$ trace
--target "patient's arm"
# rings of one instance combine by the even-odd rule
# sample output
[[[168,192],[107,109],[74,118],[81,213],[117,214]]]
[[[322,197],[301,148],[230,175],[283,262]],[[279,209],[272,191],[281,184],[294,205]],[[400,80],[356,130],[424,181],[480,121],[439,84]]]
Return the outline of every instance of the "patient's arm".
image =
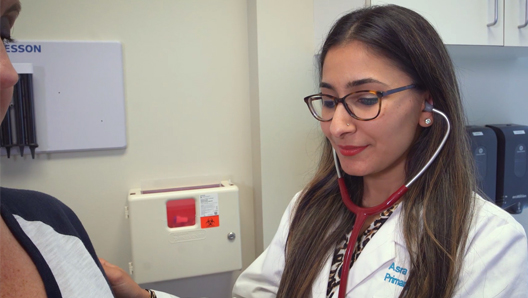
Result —
[[[104,269],[111,286],[113,292],[116,298],[150,298],[150,294],[133,281],[131,277],[121,268],[112,264],[101,258],[99,259]]]

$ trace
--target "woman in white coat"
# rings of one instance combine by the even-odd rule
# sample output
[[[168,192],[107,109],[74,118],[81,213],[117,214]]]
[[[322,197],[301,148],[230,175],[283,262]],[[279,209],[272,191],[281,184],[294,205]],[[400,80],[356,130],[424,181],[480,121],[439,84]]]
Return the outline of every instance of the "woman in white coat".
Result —
[[[396,5],[362,9],[343,16],[334,26],[326,40],[320,55],[320,93],[304,98],[312,114],[319,122],[326,138],[319,168],[311,182],[291,202],[283,217],[278,231],[268,248],[237,280],[233,291],[235,297],[280,297],[284,298],[309,297],[337,297],[342,284],[347,297],[528,297],[528,280],[527,239],[523,228],[506,212],[475,194],[476,189],[471,156],[465,135],[464,118],[458,87],[451,60],[439,36],[426,20],[414,12]],[[351,200],[357,205],[368,207],[379,205],[420,171],[441,143],[447,128],[446,120],[429,109],[428,104],[445,113],[451,122],[452,128],[444,147],[431,165],[409,188],[396,204],[380,213],[368,216],[354,245],[348,278],[342,283],[343,263],[355,217],[342,202],[332,150],[336,150],[339,167]]]

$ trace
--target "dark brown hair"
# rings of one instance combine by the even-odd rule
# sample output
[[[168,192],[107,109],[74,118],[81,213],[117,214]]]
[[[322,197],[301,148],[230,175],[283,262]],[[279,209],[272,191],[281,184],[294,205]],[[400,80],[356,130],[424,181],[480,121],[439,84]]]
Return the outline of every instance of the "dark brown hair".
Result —
[[[451,119],[452,130],[443,149],[427,171],[412,185],[403,199],[401,222],[411,263],[408,279],[400,297],[451,297],[454,293],[462,265],[465,242],[471,221],[473,206],[474,175],[465,130],[465,120],[458,87],[451,60],[439,36],[430,24],[418,14],[408,9],[393,5],[370,7],[354,11],[342,17],[331,30],[320,53],[320,71],[329,49],[355,41],[363,42],[373,53],[390,59],[423,90],[429,92],[436,108],[444,112]],[[319,166],[315,176],[303,191],[295,207],[287,241],[285,264],[277,296],[283,298],[308,297],[315,279],[337,244],[352,228],[355,215],[348,210],[341,201],[329,140],[325,139]],[[425,164],[440,143],[446,129],[445,121],[435,113],[433,125],[420,131],[408,154],[411,158],[406,161],[406,178],[413,177]],[[362,177],[344,176],[352,200],[360,205],[363,193]]]

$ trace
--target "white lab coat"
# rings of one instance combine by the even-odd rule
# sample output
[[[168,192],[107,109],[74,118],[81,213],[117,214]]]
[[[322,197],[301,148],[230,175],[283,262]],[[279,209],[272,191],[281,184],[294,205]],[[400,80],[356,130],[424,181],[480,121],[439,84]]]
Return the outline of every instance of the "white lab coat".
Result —
[[[476,200],[474,220],[469,234],[463,267],[454,297],[502,297],[506,298],[519,297],[528,297],[528,253],[526,233],[521,225],[510,215],[495,205],[477,196]],[[347,297],[398,297],[409,274],[409,258],[400,224],[401,204],[365,247],[348,274]],[[291,217],[291,211],[299,194],[297,194],[288,207],[282,218],[277,232],[268,248],[240,275],[234,287],[233,297],[256,298],[275,297],[284,267],[284,249]],[[311,298],[325,298],[333,254],[329,254],[322,270],[313,284]]]
[[[170,294],[155,290],[153,291],[156,293],[156,297],[159,298],[177,298],[179,297]]]

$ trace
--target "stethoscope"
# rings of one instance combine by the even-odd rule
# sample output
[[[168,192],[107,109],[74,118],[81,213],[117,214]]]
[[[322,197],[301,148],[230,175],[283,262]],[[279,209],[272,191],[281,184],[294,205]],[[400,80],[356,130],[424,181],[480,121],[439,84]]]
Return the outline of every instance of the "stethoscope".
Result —
[[[407,191],[409,187],[416,179],[420,177],[435,159],[444,145],[450,132],[450,122],[447,116],[442,112],[436,109],[430,104],[426,102],[424,111],[437,113],[445,119],[447,124],[447,130],[438,148],[426,164],[409,182],[401,187],[382,203],[376,206],[367,208],[358,206],[351,201],[344,179],[341,175],[335,149],[333,151],[333,155],[338,178],[338,182],[341,195],[343,202],[350,211],[356,215],[356,216],[346,252],[343,260],[338,297],[341,298],[345,298],[351,259],[359,233],[367,218],[369,216],[382,212],[395,204]]]

